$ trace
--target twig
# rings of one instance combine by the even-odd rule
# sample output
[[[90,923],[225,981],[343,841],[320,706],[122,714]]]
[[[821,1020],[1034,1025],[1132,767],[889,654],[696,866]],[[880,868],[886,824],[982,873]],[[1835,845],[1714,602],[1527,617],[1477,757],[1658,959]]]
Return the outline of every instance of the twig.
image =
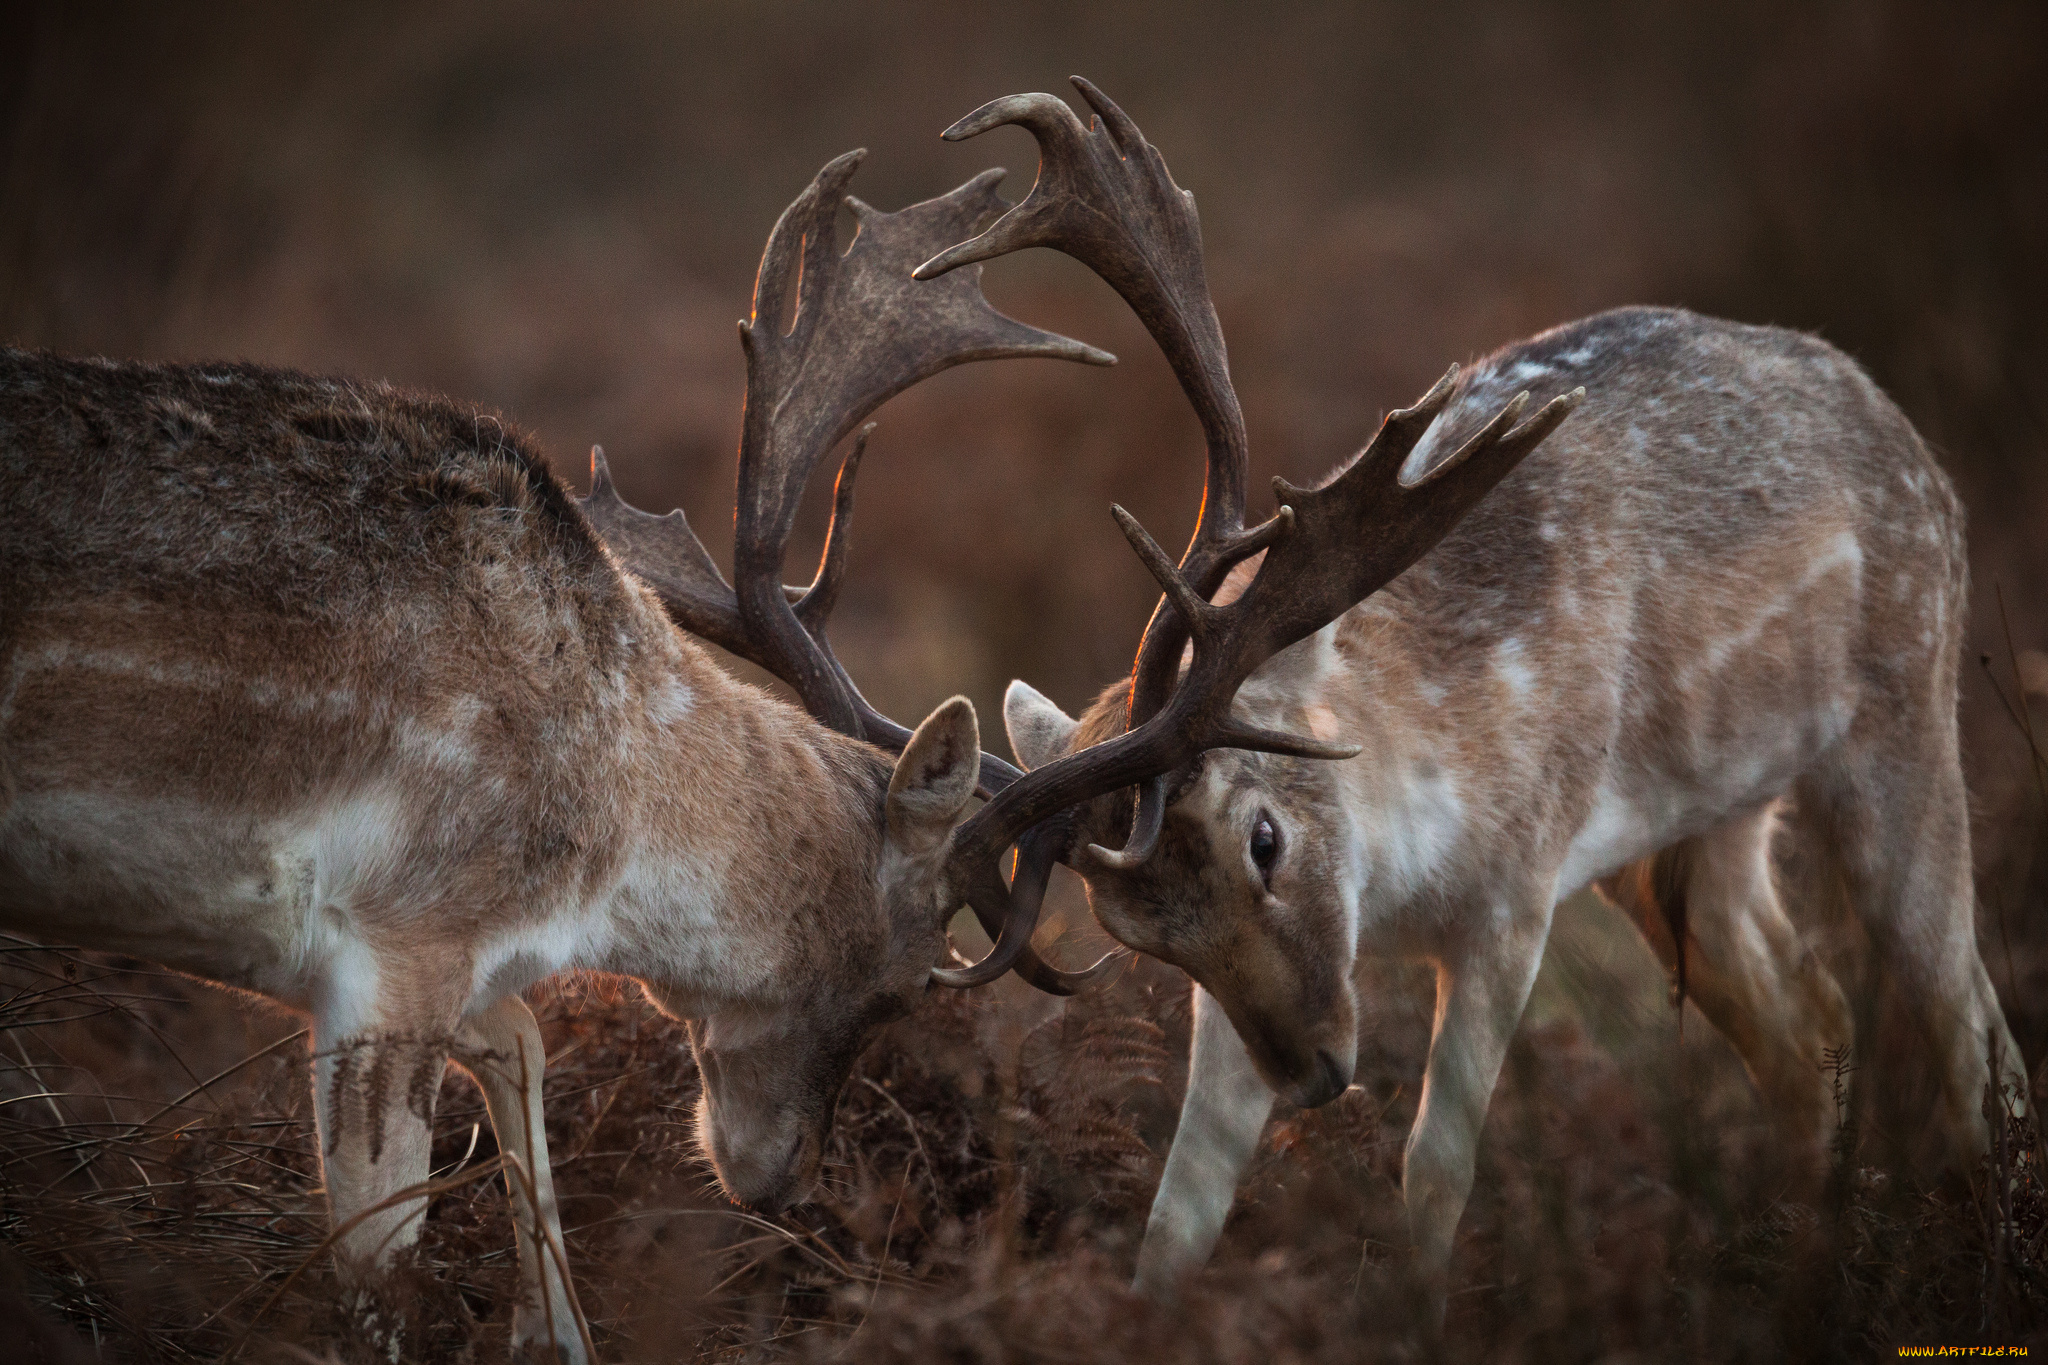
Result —
[[[887,1089],[868,1077],[862,1076],[862,1082],[885,1100],[902,1119],[927,1170],[927,1179],[931,1186],[935,1201],[942,1198],[935,1169],[923,1142],[917,1124],[905,1108]]]
[[[2016,652],[2002,591],[2002,584],[1994,580],[1994,591],[1998,604],[2003,635],[2018,702],[2016,718],[2028,744],[2038,791],[2042,797],[2044,808],[2048,808],[2048,757],[2044,757],[2034,734],[2026,703],[2024,684],[2018,665]],[[2006,704],[2009,714],[2016,709],[2010,704]]]

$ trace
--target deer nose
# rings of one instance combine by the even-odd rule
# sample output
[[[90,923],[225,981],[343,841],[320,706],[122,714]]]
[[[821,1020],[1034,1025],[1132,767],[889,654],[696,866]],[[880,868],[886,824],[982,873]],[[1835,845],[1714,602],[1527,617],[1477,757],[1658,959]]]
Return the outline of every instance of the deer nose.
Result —
[[[768,1156],[755,1156],[751,1165],[729,1159],[718,1174],[732,1201],[753,1212],[771,1217],[807,1199],[814,1184],[821,1144],[815,1135],[807,1135],[778,1160]]]
[[[1348,1082],[1344,1067],[1328,1049],[1318,1049],[1315,1055],[1315,1071],[1296,1088],[1293,1101],[1298,1107],[1315,1108],[1332,1101],[1346,1089]]]

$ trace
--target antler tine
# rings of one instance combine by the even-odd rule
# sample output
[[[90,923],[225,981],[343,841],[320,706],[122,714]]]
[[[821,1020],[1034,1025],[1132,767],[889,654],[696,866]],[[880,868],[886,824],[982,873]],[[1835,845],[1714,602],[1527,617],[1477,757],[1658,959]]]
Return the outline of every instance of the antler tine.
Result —
[[[601,445],[591,449],[592,491],[577,502],[614,557],[653,589],[671,616],[684,628],[758,664],[764,664],[742,626],[734,593],[679,508],[659,517],[630,506],[619,496]]]
[[[1114,870],[1130,870],[1149,860],[1162,833],[1167,804],[1169,773],[1159,773],[1140,785],[1134,812],[1131,832],[1122,850],[1111,850],[1100,844],[1090,843],[1086,851],[1095,861]]]
[[[987,958],[965,968],[938,969],[933,976],[943,984],[965,987],[981,984],[1000,976],[1003,963],[1035,988],[1056,995],[1072,995],[1099,979],[1125,954],[1123,949],[1113,949],[1085,969],[1071,973],[1047,965],[1029,945],[1029,934],[1008,925],[1035,927],[1052,861],[1057,861],[1071,836],[1063,831],[1033,847],[1028,864],[1020,851],[1019,868],[1043,867],[1036,871],[1026,871],[1006,887],[993,862],[984,862],[976,871],[966,891],[966,900],[995,947]],[[1027,902],[1018,913],[1012,914],[1013,896]]]
[[[592,492],[576,501],[615,558],[655,591],[672,618],[685,629],[767,669],[768,657],[741,623],[736,596],[679,508],[659,517],[631,506],[619,496],[601,445],[592,447]],[[855,473],[865,442],[861,439],[843,466],[836,489],[835,506],[818,577],[807,587],[783,586],[784,595],[805,623],[822,640],[823,625],[835,600],[843,571]],[[985,754],[985,760],[998,766],[992,774],[998,789],[1019,774],[1012,766]],[[896,726],[901,733],[890,747],[900,750],[911,732]],[[894,724],[869,710],[883,728]],[[856,705],[866,706],[856,692]]]
[[[833,219],[842,194],[868,153],[863,147],[832,159],[778,219],[767,240],[757,271],[751,316],[738,325],[749,360],[749,399],[753,394],[752,380],[758,352],[765,379],[772,385],[782,364],[801,360],[805,347],[819,320],[818,310],[803,305],[815,298],[836,246]],[[756,331],[764,325],[774,330],[788,316],[791,326],[783,345],[762,348]],[[789,295],[793,287],[798,293],[793,314]]]
[[[1197,635],[1210,628],[1216,610],[1189,583],[1184,575],[1137,520],[1121,506],[1112,504],[1112,516],[1141,561],[1163,589],[1167,600],[1178,615],[1182,629],[1190,635]]]
[[[856,433],[853,448],[843,461],[834,485],[834,504],[818,569],[809,587],[792,604],[793,611],[811,636],[820,638],[837,600],[844,576],[855,486],[859,466],[875,424],[869,422]]]
[[[927,285],[911,280],[911,269],[937,245],[984,226],[1007,206],[993,191],[1003,172],[987,171],[950,194],[889,214],[848,197],[860,229],[843,257],[837,250],[834,214],[859,157],[851,153],[830,163],[778,223],[762,260],[753,318],[743,326],[749,373],[736,517],[734,576],[741,622],[762,639],[770,669],[794,687],[814,716],[845,732],[868,738],[872,709],[855,702],[856,688],[818,642],[838,579],[829,551],[810,608],[801,619],[781,591],[782,560],[806,484],[818,461],[886,398],[952,365],[985,358],[1042,356],[1107,365],[1114,357],[1077,342],[1025,326],[995,312],[980,294],[978,272]],[[795,314],[789,332],[778,335],[777,324],[789,308],[793,290]]]
[[[1075,76],[1071,81],[1097,116],[1097,125],[1084,129],[1067,104],[1050,94],[1018,95],[989,103],[944,132],[946,140],[959,140],[1007,123],[1032,131],[1042,151],[1038,178],[1026,198],[981,236],[937,255],[916,271],[922,279],[1029,246],[1053,246],[1085,264],[1124,297],[1166,355],[1201,423],[1209,453],[1203,507],[1181,569],[1197,592],[1207,596],[1244,551],[1235,552],[1234,538],[1243,528],[1247,472],[1247,446],[1242,411],[1229,378],[1226,348],[1206,282],[1198,217],[1192,196],[1176,186],[1162,157],[1125,113],[1090,82]]]
[[[1040,914],[1052,867],[1061,852],[1059,840],[1046,826],[1027,832],[1017,843],[1018,849],[1015,874],[1001,899],[1005,911],[992,936],[992,950],[979,962],[960,968],[937,968],[932,973],[937,983],[962,989],[990,983],[1011,970],[1027,951]],[[985,904],[996,898],[985,893],[994,889],[983,884],[981,896],[969,896],[970,904],[978,898]]]

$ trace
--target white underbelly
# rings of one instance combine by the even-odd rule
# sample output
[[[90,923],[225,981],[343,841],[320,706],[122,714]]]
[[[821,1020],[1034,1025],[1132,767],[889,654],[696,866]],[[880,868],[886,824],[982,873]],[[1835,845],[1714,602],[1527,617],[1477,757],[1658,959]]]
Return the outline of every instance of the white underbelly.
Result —
[[[1805,747],[1788,745],[1780,751],[1748,756],[1744,762],[1704,778],[1683,782],[1641,774],[1610,774],[1596,791],[1592,809],[1574,837],[1559,870],[1556,891],[1560,899],[1582,889],[1594,881],[1680,841],[1711,830],[1734,814],[1751,810],[1784,794],[1811,759]]]
[[[129,799],[103,792],[21,793],[0,822],[0,926],[41,941],[125,953],[300,1006],[346,928],[321,912],[313,851],[273,823],[176,802]]]

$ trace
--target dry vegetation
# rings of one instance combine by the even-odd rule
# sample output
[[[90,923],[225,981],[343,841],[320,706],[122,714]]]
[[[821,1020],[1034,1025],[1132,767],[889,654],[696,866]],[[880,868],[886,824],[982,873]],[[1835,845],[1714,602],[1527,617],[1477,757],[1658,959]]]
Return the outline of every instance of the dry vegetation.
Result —
[[[2013,1119],[1979,1179],[1925,1192],[1850,1159],[1819,1205],[1782,1199],[1767,1130],[1733,1056],[1694,1018],[1682,1044],[1646,952],[1604,910],[1576,901],[1567,912],[1493,1113],[1447,1324],[1438,1336],[1407,1276],[1396,1188],[1426,1008],[1426,978],[1389,973],[1357,1088],[1328,1108],[1275,1118],[1215,1262],[1172,1312],[1133,1300],[1124,1288],[1170,1119],[1186,1030],[1184,987],[1163,970],[1135,964],[1112,988],[1059,1010],[1002,992],[940,993],[868,1053],[845,1092],[823,1186],[813,1204],[768,1221],[719,1200],[688,1139],[696,1079],[680,1029],[604,983],[567,983],[547,1000],[549,1134],[583,1300],[602,1357],[611,1360],[1262,1360],[1678,1358],[1705,1361],[1873,1355],[1896,1343],[2024,1340],[2048,1325],[2048,1154],[2031,1124]],[[325,1233],[297,1021],[131,963],[10,945],[0,1135],[0,1284],[37,1360],[133,1360],[350,1358]],[[424,1243],[394,1289],[420,1360],[501,1358],[515,1278],[510,1225],[479,1097],[451,1079],[437,1114],[433,1196]],[[1855,1072],[1840,1067],[1846,1108]]]
[[[1128,106],[1201,199],[1215,286],[1262,472],[1312,478],[1453,360],[1602,306],[1647,301],[1819,329],[1864,360],[1941,450],[1969,505],[1979,601],[1969,647],[1995,656],[1963,694],[1988,964],[2031,1063],[2048,1047],[2048,785],[2015,720],[2048,732],[2048,541],[2038,533],[2048,491],[2048,50],[2036,4],[1729,4],[1089,7],[1025,0],[972,22],[905,1],[878,6],[613,5],[566,20],[550,5],[129,7],[90,19],[59,5],[23,6],[0,35],[0,338],[128,356],[238,356],[443,390],[501,407],[542,437],[569,476],[600,439],[635,502],[713,508],[729,495],[741,370],[732,332],[767,225],[825,158],[860,142],[876,151],[856,190],[892,208],[1007,158],[1021,194],[1027,143],[943,147],[931,135],[983,99],[1086,72]],[[1871,1358],[1899,1343],[2048,1340],[2040,1136],[2012,1123],[1992,1171],[1930,1191],[1882,1174],[1911,1142],[1922,1092],[1888,1066],[1845,1067],[1862,1141],[1818,1202],[1790,1201],[1748,1081],[1697,1015],[1680,1031],[1647,953],[1589,905],[1568,908],[1493,1110],[1440,1339],[1408,1284],[1396,1185],[1427,1030],[1428,978],[1404,969],[1376,981],[1358,1088],[1322,1112],[1276,1115],[1214,1264],[1173,1312],[1130,1300],[1124,1285],[1181,1095],[1186,983],[1150,964],[1064,1009],[1010,984],[966,997],[943,991],[868,1053],[844,1095],[824,1192],[787,1219],[755,1221],[716,1198],[688,1140],[696,1079],[679,1031],[607,983],[566,983],[547,1002],[549,1129],[579,1283],[603,1359],[1536,1360]],[[317,1359],[341,1351],[298,1021],[138,965],[0,942],[0,1357],[56,1360]],[[1007,679],[1025,675],[1071,708],[1125,665],[1152,596],[1103,511],[1115,499],[1161,530],[1192,515],[1198,439],[1168,376],[1117,302],[1066,262],[1023,259],[989,274],[1003,307],[1122,354],[1117,372],[985,366],[942,377],[881,414],[836,641],[871,697],[901,716],[964,689],[989,716]],[[480,1098],[451,1078],[437,1115],[436,1194],[406,1305],[419,1359],[499,1358],[515,1266]],[[1868,1052],[1911,1050],[1878,1010]]]

